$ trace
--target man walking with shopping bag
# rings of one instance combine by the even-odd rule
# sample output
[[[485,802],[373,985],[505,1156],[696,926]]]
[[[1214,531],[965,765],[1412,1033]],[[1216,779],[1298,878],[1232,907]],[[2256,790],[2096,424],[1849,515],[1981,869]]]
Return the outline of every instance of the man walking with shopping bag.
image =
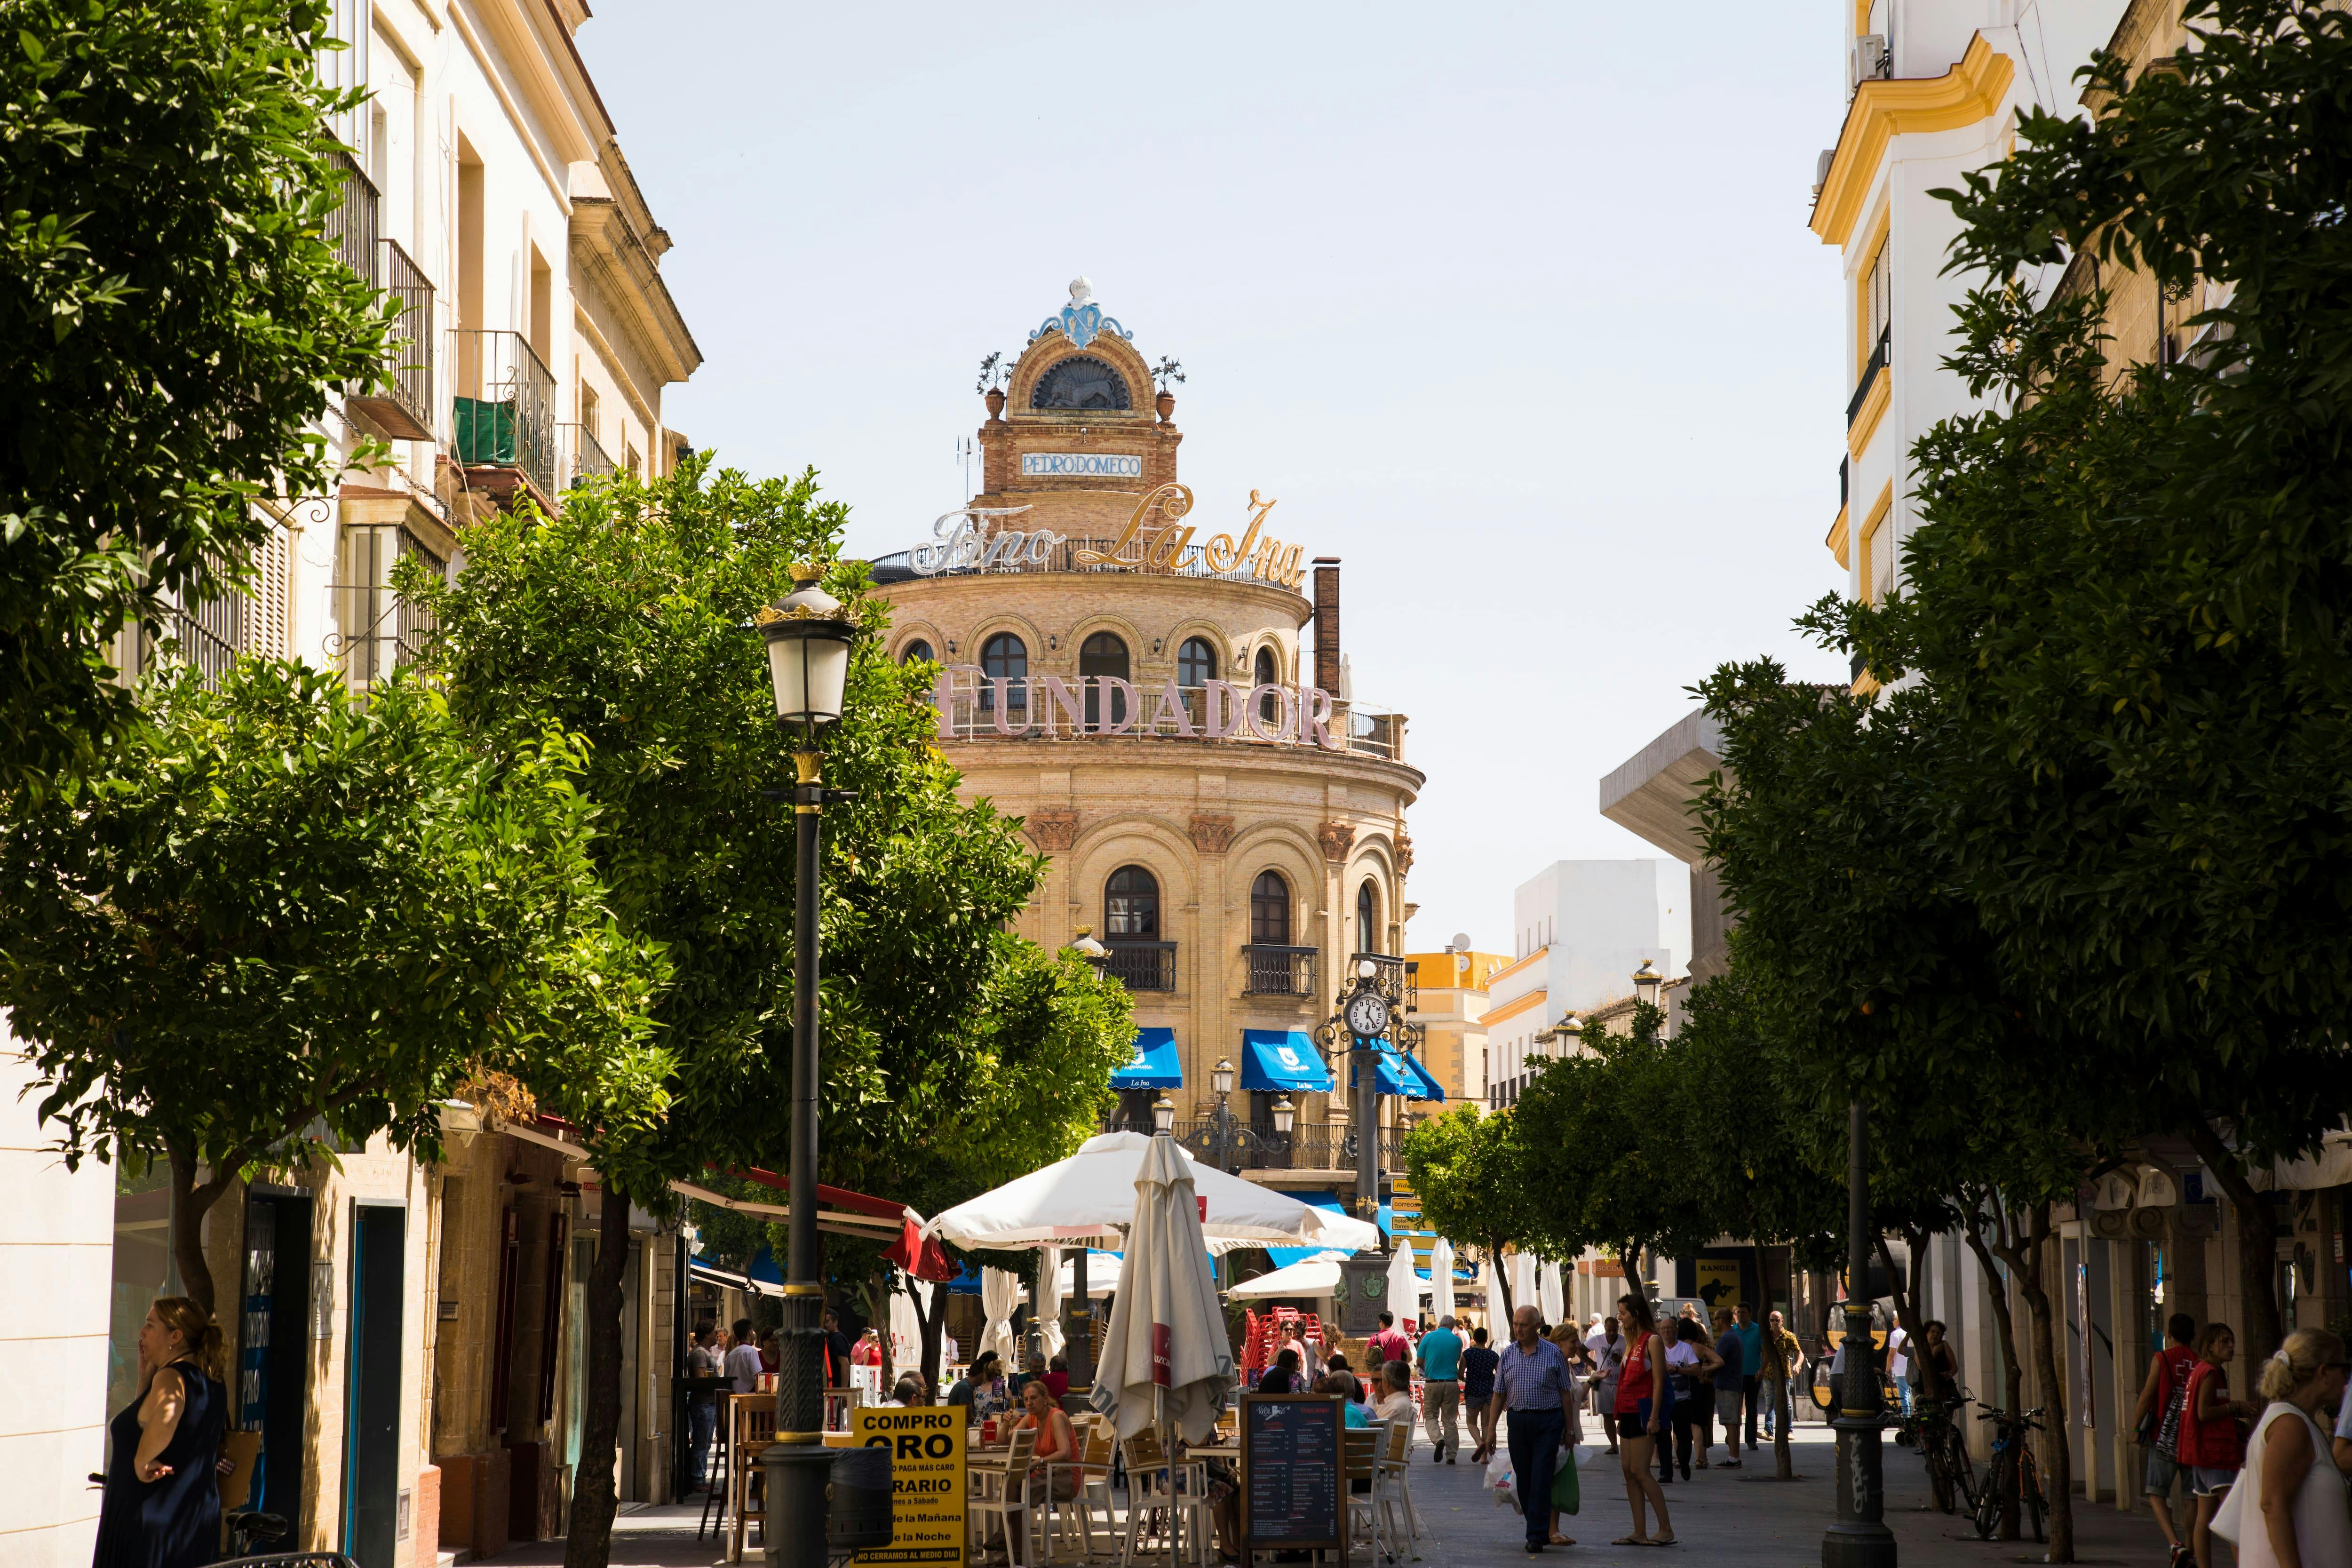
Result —
[[[1510,1458],[1526,1530],[1526,1552],[1539,1553],[1548,1542],[1573,1545],[1572,1540],[1550,1535],[1552,1479],[1576,1388],[1564,1353],[1539,1334],[1540,1314],[1534,1305],[1525,1305],[1513,1314],[1513,1342],[1502,1352],[1496,1373],[1495,1403],[1507,1412]]]

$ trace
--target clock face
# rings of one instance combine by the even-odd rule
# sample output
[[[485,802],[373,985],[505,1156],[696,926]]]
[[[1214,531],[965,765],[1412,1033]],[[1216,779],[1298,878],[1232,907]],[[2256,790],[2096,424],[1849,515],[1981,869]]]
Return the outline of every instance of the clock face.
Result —
[[[1386,1000],[1375,993],[1367,992],[1359,994],[1350,999],[1346,1009],[1346,1020],[1352,1034],[1368,1038],[1385,1035],[1390,1020],[1390,1012]]]

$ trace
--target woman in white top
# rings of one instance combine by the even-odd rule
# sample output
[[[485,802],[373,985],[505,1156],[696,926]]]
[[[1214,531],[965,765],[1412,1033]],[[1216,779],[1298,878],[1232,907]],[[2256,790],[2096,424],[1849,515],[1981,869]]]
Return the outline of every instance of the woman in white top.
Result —
[[[2313,1418],[2314,1412],[2343,1397],[2347,1368],[2344,1341],[2326,1330],[2297,1330],[2263,1367],[2258,1391],[2268,1403],[2247,1446],[2243,1469],[2213,1529],[2235,1543],[2239,1568],[2327,1568],[2352,1563],[2352,1513],[2347,1513],[2345,1484],[2332,1461],[2327,1436]]]

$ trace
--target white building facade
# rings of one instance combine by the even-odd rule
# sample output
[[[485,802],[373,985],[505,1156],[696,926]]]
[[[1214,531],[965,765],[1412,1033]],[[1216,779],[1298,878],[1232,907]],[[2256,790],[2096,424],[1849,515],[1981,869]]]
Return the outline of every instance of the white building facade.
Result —
[[[1516,889],[1514,899],[1514,960],[1491,978],[1485,1023],[1490,1065],[1489,1104],[1514,1104],[1536,1060],[1562,1048],[1555,1032],[1562,1019],[1633,994],[1633,977],[1645,963],[1662,979],[1673,977],[1690,953],[1690,872],[1676,859],[1558,861]]]

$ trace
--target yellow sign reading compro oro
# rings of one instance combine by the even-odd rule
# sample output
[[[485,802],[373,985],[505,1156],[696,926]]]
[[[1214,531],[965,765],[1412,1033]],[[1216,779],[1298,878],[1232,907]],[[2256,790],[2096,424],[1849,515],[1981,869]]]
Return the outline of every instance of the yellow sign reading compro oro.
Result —
[[[891,1546],[858,1552],[853,1561],[866,1563],[963,1563],[966,1540],[966,1429],[961,1406],[860,1407],[853,1411],[852,1436],[856,1447],[883,1447],[890,1451],[895,1528]]]

